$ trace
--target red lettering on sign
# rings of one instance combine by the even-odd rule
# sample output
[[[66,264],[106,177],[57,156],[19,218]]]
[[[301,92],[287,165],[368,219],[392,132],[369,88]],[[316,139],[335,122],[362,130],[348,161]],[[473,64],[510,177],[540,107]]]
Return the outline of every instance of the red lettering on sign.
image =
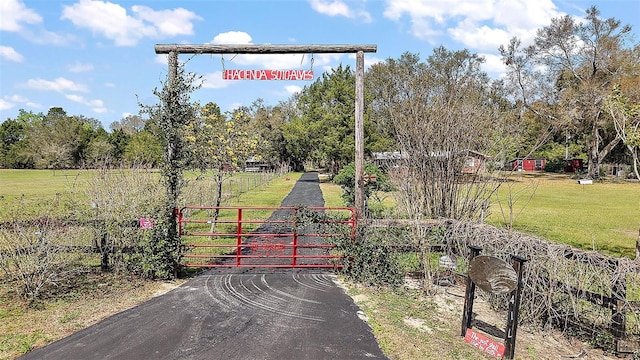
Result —
[[[312,70],[223,70],[223,80],[313,80],[314,75]]]
[[[471,329],[467,329],[466,334],[464,340],[473,346],[479,349],[485,353],[489,355],[497,358],[502,359],[504,355],[505,349],[504,345],[493,340],[488,338],[485,336],[476,332]]]

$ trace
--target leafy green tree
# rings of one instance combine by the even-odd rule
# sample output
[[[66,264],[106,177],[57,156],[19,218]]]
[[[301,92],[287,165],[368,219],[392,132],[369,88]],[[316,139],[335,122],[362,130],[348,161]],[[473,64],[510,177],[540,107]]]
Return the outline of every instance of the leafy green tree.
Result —
[[[153,93],[159,99],[155,105],[141,105],[141,114],[147,115],[149,120],[145,124],[145,128],[153,129],[152,133],[157,137],[165,150],[160,164],[161,170],[161,179],[165,189],[165,202],[162,209],[157,212],[157,224],[154,228],[149,240],[144,246],[143,267],[145,275],[152,278],[170,278],[176,276],[178,268],[178,262],[180,254],[180,238],[178,233],[176,209],[178,208],[178,202],[184,183],[183,171],[186,167],[186,157],[184,151],[184,136],[185,128],[196,116],[197,108],[191,101],[191,94],[199,88],[195,74],[185,72],[184,64],[178,63],[177,59],[171,58],[177,54],[170,54],[170,63],[174,60],[176,64],[175,73],[170,73],[163,85],[162,89],[154,89]]]
[[[247,131],[249,135],[255,137],[256,143],[256,148],[253,156],[261,158],[264,161],[274,164],[282,162],[281,156],[282,152],[282,144],[284,140],[283,129],[285,122],[285,114],[280,106],[267,106],[262,99],[257,99],[250,107],[250,115],[251,119]]]
[[[369,199],[377,192],[384,191],[382,192],[390,191],[392,187],[389,181],[389,177],[384,171],[374,164],[369,162],[365,162],[363,171],[366,175],[364,186],[365,203]],[[333,179],[334,183],[341,186],[343,192],[341,196],[346,206],[353,206],[355,202],[355,165],[353,162],[343,167]]]
[[[311,136],[312,136],[307,125],[303,119],[299,117],[294,117],[290,122],[283,124],[283,137],[284,149],[283,153],[284,159],[288,164],[290,164],[294,171],[300,171],[304,170],[305,161],[310,158],[310,152],[312,141]]]
[[[48,168],[59,169],[72,167],[74,164],[73,154],[77,147],[78,139],[77,135],[80,131],[81,125],[72,118],[67,115],[66,111],[59,107],[52,107],[44,117],[41,122],[35,123],[28,134],[30,146],[28,150],[35,160],[36,167],[41,168]]]
[[[41,112],[37,114],[20,109],[18,116],[14,119],[8,119],[0,125],[0,166],[11,168],[35,168],[35,162],[34,157],[29,149],[30,145],[29,136],[32,127],[42,122],[44,116]]]
[[[222,186],[225,179],[229,177],[239,168],[243,166],[249,155],[255,152],[257,144],[256,136],[249,134],[246,130],[248,122],[248,115],[242,111],[235,111],[228,121],[225,116],[221,114],[219,106],[215,103],[209,102],[199,109],[199,116],[192,119],[187,125],[184,132],[186,144],[191,157],[193,166],[204,172],[212,171],[216,195],[215,206],[220,206],[222,198]],[[220,211],[216,210],[214,217],[214,224]]]
[[[127,145],[131,139],[131,135],[126,134],[122,129],[113,130],[110,134],[108,141],[111,146],[112,144],[112,155],[115,162],[119,162],[123,160]]]
[[[19,158],[19,154],[22,146],[24,146],[25,130],[25,124],[13,119],[8,119],[0,124],[0,166],[7,168],[22,168]]]
[[[325,73],[312,84],[304,89],[297,104],[303,113],[302,117],[308,128],[309,133],[313,135],[311,144],[312,148],[312,160],[322,166],[328,166],[334,173],[354,158],[355,148],[354,128],[355,100],[355,76],[349,66],[344,67],[340,65],[337,69],[333,69],[331,73]]]
[[[140,167],[155,167],[159,165],[162,158],[163,148],[161,141],[148,131],[144,130],[143,131],[133,134],[127,142],[123,156],[124,159],[129,166]]]

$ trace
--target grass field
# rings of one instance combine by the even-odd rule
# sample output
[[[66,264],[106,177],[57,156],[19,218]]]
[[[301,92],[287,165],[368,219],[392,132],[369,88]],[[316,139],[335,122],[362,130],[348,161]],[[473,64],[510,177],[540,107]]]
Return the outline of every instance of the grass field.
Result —
[[[99,321],[169,290],[184,281],[156,282],[121,274],[100,272],[96,264],[84,269],[78,275],[61,281],[43,298],[34,303],[30,304],[18,298],[8,283],[4,282],[4,275],[0,270],[0,359],[12,359],[32,349],[62,338]],[[36,203],[54,198],[58,192],[67,192],[72,188],[82,192],[87,180],[92,176],[92,171],[56,171],[54,176],[53,171],[11,170],[0,170],[0,201],[7,202],[24,197]],[[231,202],[223,205],[258,206],[278,206],[294,185],[301,173],[292,173],[275,179],[248,192],[232,198]],[[237,174],[236,180],[254,176],[261,176],[258,174]],[[269,216],[266,212],[261,216]]]
[[[602,251],[615,256],[634,257],[636,241],[640,224],[640,183],[605,181],[583,186],[567,176],[548,174],[530,174],[518,173],[502,185],[497,198],[493,199],[487,222],[500,226],[511,220],[508,215],[503,216],[497,201],[501,200],[503,211],[508,212],[507,199],[512,198],[514,214],[513,229],[523,232],[534,234],[555,242],[564,243],[584,249]],[[23,197],[33,202],[56,198],[56,194],[73,189],[82,192],[82,186],[90,178],[92,171],[64,170],[0,170],[0,200],[9,201]],[[241,198],[234,197],[229,205],[245,205],[278,206],[282,199],[268,187],[259,187]],[[329,183],[322,183],[326,206],[343,206],[340,196],[340,188]],[[273,186],[292,187],[301,174],[289,174],[289,180],[281,177]],[[239,185],[241,178],[253,175],[241,173],[235,175]],[[531,191],[533,183],[536,187],[535,192]]]
[[[640,182],[601,181],[588,185],[579,185],[577,181],[564,176],[545,174],[521,174],[510,178],[509,182],[503,184],[498,194],[505,210],[506,201],[513,193],[515,214],[521,212],[515,219],[513,228],[518,231],[534,234],[552,241],[566,244],[588,250],[597,250],[616,256],[635,257],[635,243],[640,225]],[[503,218],[497,201],[493,201],[490,215],[486,222],[502,226],[509,217]]]
[[[144,301],[177,285],[182,281],[170,283],[153,282],[111,273],[87,273],[73,279],[73,282],[61,284],[54,296],[42,300],[37,307],[30,307],[14,298],[6,287],[0,286],[0,359],[8,359],[82,329],[108,316]],[[487,358],[459,338],[461,305],[458,297],[441,294],[435,297],[425,297],[418,291],[399,292],[388,289],[366,288],[346,283],[347,291],[367,314],[375,335],[386,354],[392,359],[474,359]],[[536,193],[536,197],[516,223],[526,224],[526,215],[537,202],[549,206],[554,203],[572,202],[577,195],[576,190],[585,191],[592,198],[611,191],[628,207],[622,211],[629,212],[626,222],[638,216],[638,184],[593,184],[591,188],[576,186],[571,180],[549,180],[550,190],[541,182]],[[51,196],[51,192],[64,191],[68,183],[64,176],[53,176],[51,171],[37,172],[20,175],[18,171],[11,174],[0,171],[0,196],[9,196]],[[234,199],[229,205],[254,206],[277,206],[293,187],[300,174],[289,174]],[[518,359],[546,359],[557,358],[559,351],[579,351],[566,348],[566,342],[559,350],[557,342],[561,337],[553,337],[553,341],[541,334],[535,339],[522,328],[516,352]],[[324,182],[321,186],[326,206],[342,206],[339,186]],[[573,207],[569,206],[555,216],[566,217]],[[567,196],[561,197],[552,191],[557,186]],[[608,207],[601,207],[599,211],[617,212]],[[516,183],[525,186],[524,179]]]
[[[0,172],[0,198],[9,199],[9,200],[22,197],[31,199],[34,198],[45,199],[54,198],[58,193],[82,186],[82,183],[87,181],[93,172],[90,170],[59,170],[55,171],[49,170],[24,170],[2,169]]]

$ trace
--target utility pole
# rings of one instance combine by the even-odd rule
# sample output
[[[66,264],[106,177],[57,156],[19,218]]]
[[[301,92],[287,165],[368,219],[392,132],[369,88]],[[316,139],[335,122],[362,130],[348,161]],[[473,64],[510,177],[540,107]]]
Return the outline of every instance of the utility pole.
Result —
[[[362,218],[365,209],[364,182],[364,128],[363,124],[364,104],[364,55],[363,51],[358,51],[356,55],[356,69],[355,100],[355,203],[356,219]]]

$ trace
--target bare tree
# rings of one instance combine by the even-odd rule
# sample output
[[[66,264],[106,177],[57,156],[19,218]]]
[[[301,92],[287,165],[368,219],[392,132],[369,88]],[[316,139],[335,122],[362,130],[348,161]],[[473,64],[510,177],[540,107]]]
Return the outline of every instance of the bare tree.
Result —
[[[605,103],[605,107],[608,111],[613,119],[617,135],[622,141],[627,148],[632,157],[632,164],[635,176],[640,181],[640,174],[638,168],[639,159],[638,156],[638,149],[640,146],[640,103],[635,104],[621,91],[620,86],[616,86],[611,94],[607,99]]]
[[[626,68],[621,60],[631,32],[631,28],[612,18],[602,19],[599,11],[595,6],[586,11],[586,21],[583,23],[568,15],[552,19],[550,25],[538,30],[533,45],[522,49],[520,40],[515,38],[505,47],[501,45],[500,50],[508,70],[507,78],[519,100],[527,111],[535,114],[538,120],[546,125],[550,135],[555,131],[570,129],[583,134],[588,151],[588,177],[598,179],[600,163],[622,139],[614,133],[609,132],[611,120],[603,109],[604,102],[614,82],[625,74]]]
[[[490,196],[497,188],[498,184],[481,172],[483,168],[479,167],[462,176],[471,151],[480,152],[488,147],[491,142],[493,125],[497,118],[495,109],[489,96],[490,82],[486,74],[479,69],[484,59],[467,51],[450,51],[440,46],[424,63],[419,62],[418,56],[406,53],[398,60],[389,59],[386,63],[374,65],[371,70],[369,76],[375,99],[372,103],[372,108],[381,126],[386,127],[395,138],[401,153],[401,165],[391,170],[396,172],[395,178],[401,181],[397,185],[405,216],[413,219],[434,218],[478,219]]]

